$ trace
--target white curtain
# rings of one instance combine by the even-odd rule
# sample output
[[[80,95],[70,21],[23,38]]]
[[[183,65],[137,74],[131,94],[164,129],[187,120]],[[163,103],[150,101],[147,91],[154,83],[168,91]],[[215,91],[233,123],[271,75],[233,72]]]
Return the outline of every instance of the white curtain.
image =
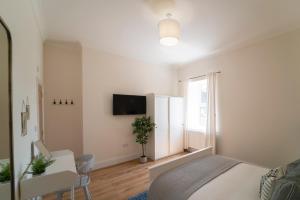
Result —
[[[216,149],[216,73],[214,72],[207,74],[208,78],[208,106],[207,111],[208,109],[207,116],[207,124],[205,136],[205,145],[206,147],[211,146],[213,147],[213,152],[215,155]]]
[[[189,135],[187,128],[187,110],[188,94],[188,87],[189,81],[184,81],[183,84],[184,101],[184,149],[188,149],[189,147],[189,137],[188,133]]]

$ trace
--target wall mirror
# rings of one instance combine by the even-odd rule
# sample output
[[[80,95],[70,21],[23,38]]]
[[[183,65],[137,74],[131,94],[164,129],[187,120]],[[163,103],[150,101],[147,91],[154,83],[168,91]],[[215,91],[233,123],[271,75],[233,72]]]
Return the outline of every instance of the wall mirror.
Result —
[[[0,17],[0,199],[14,199],[14,178],[13,171],[12,130],[11,97],[11,38],[10,33],[7,27]]]

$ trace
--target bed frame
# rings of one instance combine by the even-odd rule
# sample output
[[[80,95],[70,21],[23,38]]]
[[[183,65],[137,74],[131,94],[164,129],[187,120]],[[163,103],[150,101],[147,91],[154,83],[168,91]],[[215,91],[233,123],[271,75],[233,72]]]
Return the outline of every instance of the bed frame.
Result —
[[[174,158],[174,159],[157,164],[152,166],[147,169],[149,169],[150,177],[150,181],[152,182],[156,177],[165,172],[178,166],[186,163],[198,158],[201,158],[209,155],[213,155],[213,149],[212,147],[209,147],[199,150],[193,152],[182,156],[178,158]]]

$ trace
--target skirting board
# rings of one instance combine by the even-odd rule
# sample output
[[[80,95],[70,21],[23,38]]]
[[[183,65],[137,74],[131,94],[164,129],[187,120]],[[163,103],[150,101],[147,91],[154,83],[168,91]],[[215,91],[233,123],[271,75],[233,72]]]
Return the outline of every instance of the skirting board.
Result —
[[[94,167],[93,170],[99,169],[111,166],[122,163],[128,161],[136,159],[140,157],[140,154],[131,154],[133,155],[128,155],[117,157],[116,157],[109,159],[98,162],[96,162]]]

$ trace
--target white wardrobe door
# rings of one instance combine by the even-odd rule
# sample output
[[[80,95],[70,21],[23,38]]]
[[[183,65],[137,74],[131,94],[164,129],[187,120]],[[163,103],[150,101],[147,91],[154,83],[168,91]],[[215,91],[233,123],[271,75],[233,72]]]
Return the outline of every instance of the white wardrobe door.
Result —
[[[169,113],[170,119],[170,154],[174,154],[178,153],[183,152],[183,126],[183,98],[179,97],[170,97],[169,109],[170,115]]]
[[[168,114],[169,116],[168,107],[168,97],[159,96],[155,96],[155,122],[156,126],[155,133],[155,159],[158,159],[169,155],[169,133]]]

